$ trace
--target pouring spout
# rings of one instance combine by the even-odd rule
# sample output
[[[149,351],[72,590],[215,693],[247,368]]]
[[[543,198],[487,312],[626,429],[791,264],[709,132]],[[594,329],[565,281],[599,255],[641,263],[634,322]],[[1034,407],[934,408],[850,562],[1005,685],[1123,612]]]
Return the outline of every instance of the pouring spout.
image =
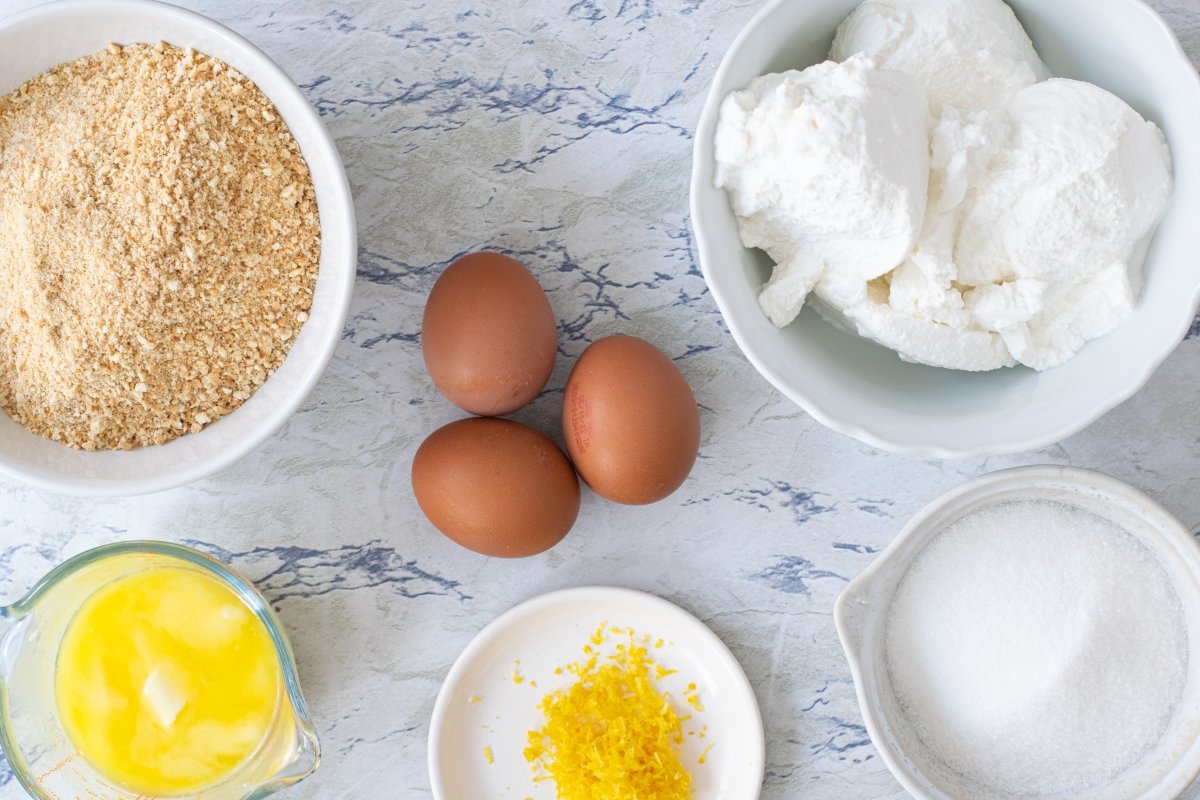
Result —
[[[264,782],[246,796],[243,800],[260,800],[305,778],[315,772],[320,762],[320,744],[316,733],[306,717],[287,718],[283,735],[270,745],[263,754],[268,762],[272,762],[275,770]]]
[[[315,731],[307,722],[297,722],[297,737],[298,741],[296,751],[291,763],[278,777],[287,779],[289,783],[301,780],[316,771],[320,763],[320,747],[319,740]]]

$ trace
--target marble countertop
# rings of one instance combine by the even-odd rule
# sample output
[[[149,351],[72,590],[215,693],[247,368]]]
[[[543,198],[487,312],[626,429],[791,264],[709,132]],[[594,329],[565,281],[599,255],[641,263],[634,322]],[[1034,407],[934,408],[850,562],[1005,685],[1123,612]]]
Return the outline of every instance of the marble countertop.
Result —
[[[905,794],[885,769],[865,732],[830,613],[836,595],[925,503],[967,479],[1007,466],[1048,462],[1097,469],[1134,484],[1200,534],[1200,324],[1135,397],[1061,444],[1017,455],[954,461],[886,454],[823,428],[775,391],[740,355],[697,269],[687,204],[692,132],[720,56],[761,0],[602,0],[506,2],[178,0],[247,36],[283,66],[318,107],[342,154],[354,193],[360,240],[358,277],[348,326],[327,373],[302,408],[278,433],[239,463],[185,488],[144,497],[100,501],[58,496],[0,479],[0,604],[17,599],[43,572],[70,555],[115,539],[160,538],[196,544],[258,581],[290,633],[324,748],[320,772],[284,795],[290,798],[428,798],[427,725],[440,683],[459,652],[484,625],[521,600],[562,587],[612,583],[659,594],[698,616],[726,642],[745,668],[761,705],[767,740],[764,798],[901,798]],[[504,249],[526,263],[544,283],[560,323],[560,356],[546,392],[516,417],[558,438],[561,396],[570,365],[591,340],[618,332],[643,336],[672,356],[695,390],[704,423],[700,457],[685,486],[656,506],[623,508],[585,490],[579,520],[569,538],[546,554],[518,561],[489,560],[451,544],[422,517],[411,492],[408,468],[424,435],[462,415],[435,391],[423,370],[418,330],[426,294],[442,268],[457,255],[484,248]],[[1149,0],[1177,32],[1194,61],[1200,61],[1200,1]],[[0,800],[17,800],[24,793],[0,760]],[[3,0],[0,14],[39,4],[37,0]]]

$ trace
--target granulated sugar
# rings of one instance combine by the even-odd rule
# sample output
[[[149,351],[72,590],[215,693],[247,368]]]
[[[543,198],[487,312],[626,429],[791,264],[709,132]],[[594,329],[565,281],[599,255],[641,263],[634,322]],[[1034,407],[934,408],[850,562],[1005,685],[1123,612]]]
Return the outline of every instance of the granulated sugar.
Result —
[[[1083,509],[1046,500],[1006,503],[968,515],[932,539],[899,584],[886,623],[886,662],[900,708],[931,755],[951,770],[1001,796],[1072,794],[1112,778],[1145,755],[1160,739],[1182,692],[1188,655],[1182,610],[1171,580],[1147,549],[1129,533]]]
[[[213,57],[161,44],[111,48],[43,73],[0,100],[0,407],[34,432],[83,449],[120,449],[160,443],[207,426],[245,401],[282,362],[310,311],[320,251],[315,189],[299,147],[269,99],[250,80]]]

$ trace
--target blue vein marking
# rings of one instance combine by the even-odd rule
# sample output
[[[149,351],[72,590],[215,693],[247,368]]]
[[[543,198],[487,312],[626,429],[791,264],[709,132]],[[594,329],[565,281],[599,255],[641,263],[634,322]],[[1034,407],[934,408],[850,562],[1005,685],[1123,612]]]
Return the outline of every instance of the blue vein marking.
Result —
[[[826,752],[830,752],[843,756],[852,751],[870,745],[870,740],[864,725],[845,721],[837,717],[831,717],[830,721],[834,723],[835,727],[834,733],[822,742],[810,745],[810,749],[814,756]]]
[[[771,588],[788,593],[810,596],[810,583],[816,580],[833,578],[845,583],[846,578],[837,573],[817,568],[814,563],[800,556],[776,556],[778,562],[752,575],[752,579],[765,584]]]
[[[831,545],[835,549],[845,550],[860,554],[874,554],[879,552],[879,548],[863,544],[836,542]]]
[[[764,511],[771,512],[776,508],[782,508],[791,511],[797,525],[801,525],[818,515],[835,511],[837,506],[829,505],[822,505],[818,500],[819,493],[807,491],[784,481],[766,481],[766,488],[740,488],[723,491],[713,496],[686,501],[685,505],[710,502],[715,497],[731,497],[736,501]],[[783,498],[775,497],[779,493]]]
[[[892,515],[889,508],[895,504],[893,500],[885,499],[860,498],[853,500],[853,505],[860,511],[887,519],[891,519]]]
[[[450,596],[464,602],[473,598],[463,591],[459,582],[429,572],[419,567],[415,560],[406,560],[393,548],[384,545],[381,540],[373,540],[361,545],[347,545],[326,550],[293,546],[281,547],[260,547],[245,551],[231,551],[203,541],[189,540],[185,543],[211,555],[247,575],[273,604],[295,597],[315,597],[338,591],[389,586],[401,597]]]

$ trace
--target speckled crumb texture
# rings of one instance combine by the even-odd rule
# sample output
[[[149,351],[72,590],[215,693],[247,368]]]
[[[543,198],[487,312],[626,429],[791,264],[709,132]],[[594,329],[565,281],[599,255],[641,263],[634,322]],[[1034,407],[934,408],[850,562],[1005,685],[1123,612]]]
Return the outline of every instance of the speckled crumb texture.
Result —
[[[31,431],[85,450],[123,449],[158,444],[201,429],[243,403],[281,363],[308,314],[319,261],[319,227],[313,184],[299,147],[269,99],[250,80],[213,57],[162,43],[116,45],[35,76],[0,102],[0,407]]]

